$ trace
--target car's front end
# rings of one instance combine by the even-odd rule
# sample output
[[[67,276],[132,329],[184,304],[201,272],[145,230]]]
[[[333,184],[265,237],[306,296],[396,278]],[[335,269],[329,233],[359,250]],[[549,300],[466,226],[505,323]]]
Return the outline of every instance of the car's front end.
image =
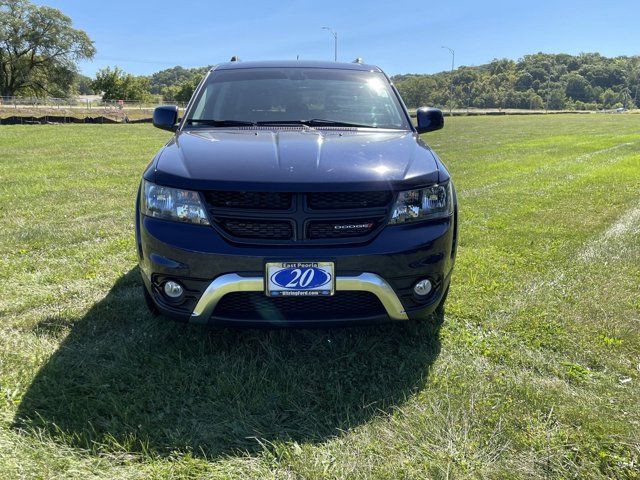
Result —
[[[175,136],[159,153],[144,174],[138,196],[136,222],[138,254],[148,302],[165,315],[190,322],[221,325],[255,325],[262,326],[350,324],[426,318],[442,305],[449,286],[457,244],[457,203],[450,175],[432,150],[422,142],[406,117],[400,126],[373,125],[357,126],[295,124],[288,121],[251,121],[252,125],[212,125],[208,128],[186,126],[198,108],[198,99],[207,96],[202,85]],[[304,74],[311,78],[321,68],[307,65]],[[304,84],[306,96],[315,83]],[[392,100],[403,111],[399,98]],[[234,73],[231,65],[225,73]]]

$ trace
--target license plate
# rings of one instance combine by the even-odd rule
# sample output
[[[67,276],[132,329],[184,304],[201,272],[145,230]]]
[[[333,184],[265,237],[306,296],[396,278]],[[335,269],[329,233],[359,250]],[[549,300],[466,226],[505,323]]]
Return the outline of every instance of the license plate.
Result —
[[[334,266],[333,262],[274,262],[266,264],[266,295],[274,297],[277,296],[328,296],[333,295],[335,288]]]

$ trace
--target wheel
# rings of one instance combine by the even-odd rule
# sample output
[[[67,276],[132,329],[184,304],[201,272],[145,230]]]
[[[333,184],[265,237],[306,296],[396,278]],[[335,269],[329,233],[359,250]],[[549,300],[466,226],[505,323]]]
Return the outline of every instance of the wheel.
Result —
[[[146,306],[148,310],[151,315],[155,316],[159,315],[159,311],[145,285],[143,284],[142,286],[143,294]]]

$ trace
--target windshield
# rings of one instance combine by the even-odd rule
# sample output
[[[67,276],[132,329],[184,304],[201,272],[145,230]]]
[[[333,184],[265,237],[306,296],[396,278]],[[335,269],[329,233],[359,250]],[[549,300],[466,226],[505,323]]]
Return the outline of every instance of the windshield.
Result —
[[[387,79],[382,73],[340,69],[304,68],[248,68],[244,69],[220,70],[211,73],[187,114],[186,123],[192,125],[224,126],[260,124],[290,124],[303,123],[311,125],[346,125],[379,128],[410,129],[409,125],[400,104]]]

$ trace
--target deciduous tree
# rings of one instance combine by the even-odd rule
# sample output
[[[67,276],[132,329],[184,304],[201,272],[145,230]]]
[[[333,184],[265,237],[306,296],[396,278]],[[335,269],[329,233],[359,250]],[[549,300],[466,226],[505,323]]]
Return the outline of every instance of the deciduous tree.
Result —
[[[115,100],[144,101],[148,100],[151,96],[149,92],[150,88],[149,79],[146,77],[138,77],[126,73],[118,67],[112,69],[108,67],[98,71],[92,85],[94,92],[102,92],[103,100]]]
[[[68,92],[77,69],[77,61],[91,58],[95,55],[95,48],[93,43],[84,31],[73,28],[71,19],[58,10],[45,6],[37,6],[26,0],[0,0],[0,95],[5,97],[20,94],[40,95],[44,94],[57,95]]]

